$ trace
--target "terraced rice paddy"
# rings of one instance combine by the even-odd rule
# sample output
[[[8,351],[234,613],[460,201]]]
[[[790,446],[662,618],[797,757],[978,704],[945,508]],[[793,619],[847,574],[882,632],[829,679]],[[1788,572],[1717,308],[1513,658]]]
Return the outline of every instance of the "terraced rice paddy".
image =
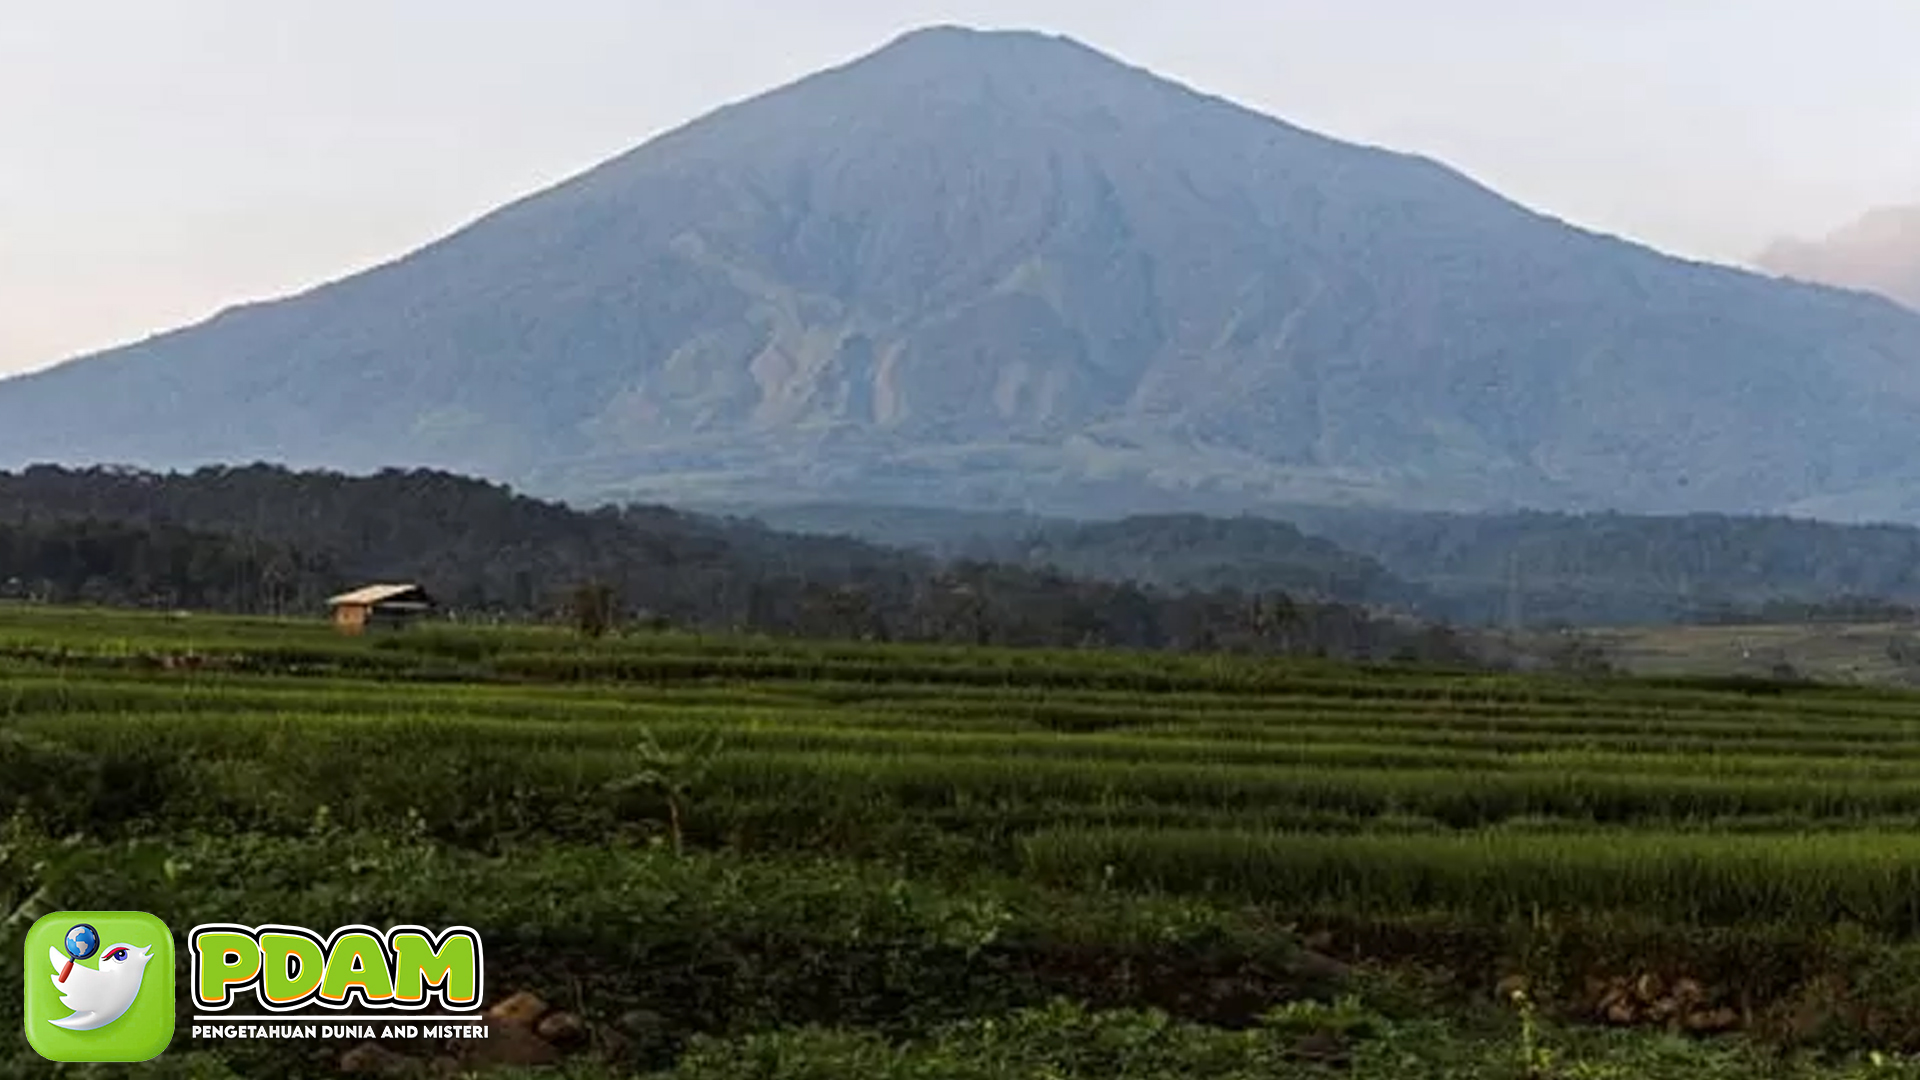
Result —
[[[202,866],[254,850],[254,886],[171,883],[135,901],[183,909],[320,902],[293,867],[345,845],[405,840],[467,886],[425,905],[474,919],[515,920],[497,955],[550,949],[606,910],[561,912],[555,888],[581,865],[640,866],[662,858],[676,816],[686,854],[673,863],[806,878],[825,866],[972,899],[930,923],[1001,949],[1014,925],[1042,952],[1084,931],[1101,950],[1160,938],[1181,957],[1221,934],[1277,942],[1284,926],[1338,935],[1328,947],[1352,962],[1448,967],[1470,996],[1515,973],[1553,986],[1570,1018],[1586,1007],[1579,981],[1656,965],[1701,979],[1723,1002],[1746,992],[1745,1026],[1764,1029],[1769,1007],[1798,1007],[1818,979],[1906,952],[1920,925],[1920,694],[1729,681],[1574,681],[1458,672],[1093,653],[1006,652],[634,636],[587,644],[558,631],[430,629],[354,642],[307,624],[0,610],[0,767],[20,835],[152,847]],[[659,791],[633,782],[647,739],[670,751],[720,740],[670,815]],[[1920,1006],[1882,1002],[1878,1044],[1920,1033]],[[487,859],[545,870],[489,901]],[[738,1033],[745,1007],[729,997],[690,1029]],[[629,1004],[644,972],[576,976]],[[1000,1002],[1043,1001],[1066,985],[1040,981]],[[635,906],[584,888],[569,903]],[[34,881],[9,881],[15,903]]]

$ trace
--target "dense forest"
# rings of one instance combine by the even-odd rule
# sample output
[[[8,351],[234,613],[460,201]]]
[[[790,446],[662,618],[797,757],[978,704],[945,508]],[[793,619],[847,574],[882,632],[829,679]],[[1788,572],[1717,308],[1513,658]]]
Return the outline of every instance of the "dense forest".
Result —
[[[1412,607],[1427,599],[1425,590],[1394,575],[1376,559],[1344,549],[1329,540],[1305,534],[1289,523],[1249,517],[1214,518],[1197,515],[1152,515],[1111,522],[1050,525],[1001,543],[980,545],[970,553],[976,557],[1053,567],[1077,576],[1136,582],[1171,589],[1239,589],[1276,590],[1323,599]]]
[[[163,475],[130,470],[41,467],[0,475],[0,597],[270,613],[319,612],[328,594],[355,583],[396,578],[424,582],[461,618],[562,618],[580,585],[606,585],[624,618],[686,626],[876,639],[1293,651],[1359,656],[1464,652],[1454,635],[1417,628],[1411,619],[1459,626],[1903,619],[1920,600],[1920,530],[1764,518],[1530,514],[1468,516],[1302,507],[1292,521],[1165,514],[1090,524],[1007,515],[816,507],[733,517],[635,505],[587,511],[519,495],[504,487],[440,472],[391,470],[365,477],[256,465]]]
[[[1088,577],[1147,581],[1170,588],[1281,588],[1347,602],[1386,603],[1461,625],[1607,625],[1765,618],[1833,618],[1846,611],[1883,613],[1920,602],[1920,529],[1890,525],[1847,525],[1774,517],[1518,513],[1471,515],[1318,507],[1282,507],[1269,518],[1136,517],[1114,522],[1081,523],[1018,515],[823,505],[763,509],[755,515],[777,527],[861,537],[945,556],[963,553],[1032,565],[1056,565]]]
[[[1787,518],[1697,514],[1677,516],[1523,513],[1494,515],[1408,514],[1375,511],[1302,509],[1291,516],[1302,528],[1377,559],[1396,573],[1418,580],[1444,599],[1448,615],[1471,623],[1514,616],[1529,622],[1599,623],[1693,621],[1733,610],[1756,612],[1872,599],[1905,603],[1920,599],[1920,529],[1893,525],[1846,525]]]
[[[340,576],[332,561],[280,545],[247,541],[167,523],[134,524],[116,521],[58,520],[0,523],[0,598],[230,611],[282,610],[310,599],[317,584]]]
[[[1472,662],[1486,657],[1448,629],[1274,588],[1175,588],[1074,577],[1051,568],[974,559],[943,560],[842,538],[785,534],[756,523],[635,505],[584,511],[520,496],[505,487],[439,472],[389,470],[366,478],[255,465],[162,475],[128,470],[39,467],[0,476],[0,597],[48,602],[87,602],[258,613],[321,613],[326,596],[355,584],[393,579],[422,582],[459,618],[564,618],[583,586],[603,586],[624,618],[653,624],[840,638],[1022,645],[1109,646]]]

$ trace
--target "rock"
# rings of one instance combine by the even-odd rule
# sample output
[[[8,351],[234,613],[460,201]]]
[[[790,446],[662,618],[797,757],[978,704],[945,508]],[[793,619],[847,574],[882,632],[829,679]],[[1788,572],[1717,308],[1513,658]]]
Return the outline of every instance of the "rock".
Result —
[[[1707,1001],[1707,995],[1704,986],[1696,980],[1683,977],[1674,984],[1671,995],[1676,1001],[1689,1005],[1696,1005]]]
[[[538,1019],[548,1011],[548,1004],[537,995],[522,990],[497,1003],[488,1010],[487,1017],[494,1026],[530,1030]]]
[[[1605,1008],[1604,1015],[1608,1022],[1619,1025],[1631,1025],[1638,1019],[1638,1012],[1629,1001],[1622,999],[1614,1002]]]
[[[1663,995],[1664,985],[1658,974],[1648,973],[1640,976],[1634,985],[1636,995],[1641,1002],[1650,1004],[1658,1000]]]
[[[416,1063],[413,1059],[375,1043],[366,1042],[344,1053],[339,1062],[340,1071],[355,1075],[381,1076],[392,1077],[406,1075]]]
[[[1685,1027],[1690,1031],[1698,1033],[1715,1033],[1733,1030],[1739,1023],[1739,1014],[1731,1007],[1722,1007],[1717,1009],[1700,1011],[1689,1014],[1684,1021]]]
[[[535,1029],[537,1035],[551,1043],[561,1046],[572,1046],[584,1041],[586,1034],[586,1026],[579,1016],[565,1011],[555,1011],[542,1018]]]

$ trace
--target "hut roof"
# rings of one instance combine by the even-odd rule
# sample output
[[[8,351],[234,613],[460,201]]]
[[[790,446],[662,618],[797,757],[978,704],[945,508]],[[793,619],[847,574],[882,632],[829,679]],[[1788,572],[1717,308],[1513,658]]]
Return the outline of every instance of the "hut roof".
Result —
[[[329,606],[364,605],[374,605],[404,597],[425,600],[425,595],[420,586],[412,584],[375,584],[335,596],[328,600]]]

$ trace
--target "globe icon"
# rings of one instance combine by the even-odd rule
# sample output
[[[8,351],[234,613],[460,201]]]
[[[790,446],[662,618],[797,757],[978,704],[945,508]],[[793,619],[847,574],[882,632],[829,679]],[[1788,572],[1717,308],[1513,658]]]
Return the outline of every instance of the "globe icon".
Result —
[[[94,927],[88,924],[78,924],[69,930],[65,938],[65,949],[68,955],[76,960],[87,959],[99,948],[100,942],[98,934]]]

